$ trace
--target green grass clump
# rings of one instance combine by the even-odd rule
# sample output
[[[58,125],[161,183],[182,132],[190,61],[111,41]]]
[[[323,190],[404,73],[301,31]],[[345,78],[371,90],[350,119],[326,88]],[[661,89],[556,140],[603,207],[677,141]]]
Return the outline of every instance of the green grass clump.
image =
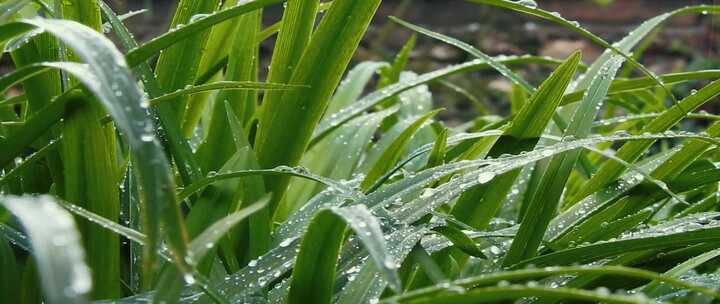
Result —
[[[0,293],[6,303],[369,303],[590,302],[622,303],[719,301],[720,297],[720,232],[718,148],[720,132],[719,116],[696,111],[720,95],[720,70],[685,71],[657,76],[641,64],[641,51],[664,21],[679,14],[718,14],[720,5],[689,6],[647,20],[618,42],[610,43],[556,13],[543,10],[532,1],[466,0],[473,3],[503,8],[555,22],[607,50],[594,62],[584,66],[580,51],[560,60],[534,56],[489,56],[472,45],[394,17],[391,21],[415,33],[393,60],[350,63],[381,1],[377,0],[233,0],[180,0],[169,31],[140,45],[122,22],[136,13],[119,15],[101,0],[44,1],[8,0],[0,3],[0,42],[16,68],[0,78]],[[469,123],[452,128],[437,120],[428,84],[438,82],[468,95],[468,91],[446,80],[449,75],[492,69],[512,83],[510,114],[501,117],[485,112]],[[418,34],[447,43],[477,59],[422,74],[406,70]],[[530,83],[517,71],[529,64],[550,66],[553,70],[541,83]],[[262,25],[263,8],[284,5],[283,19],[273,25]],[[270,67],[261,66],[260,44],[275,36]],[[686,95],[672,87],[679,83],[703,84]]]

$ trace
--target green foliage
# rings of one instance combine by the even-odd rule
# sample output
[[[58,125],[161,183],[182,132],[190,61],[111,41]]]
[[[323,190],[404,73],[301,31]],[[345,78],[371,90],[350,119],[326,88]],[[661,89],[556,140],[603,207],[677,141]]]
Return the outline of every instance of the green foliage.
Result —
[[[542,18],[572,30],[607,50],[595,62],[583,66],[579,51],[561,60],[532,56],[489,56],[476,46],[396,18],[390,19],[414,33],[393,60],[361,62],[348,67],[380,4],[381,0],[311,0],[180,1],[169,31],[140,45],[107,3],[92,0],[50,1],[9,0],[0,4],[0,43],[16,68],[0,77],[0,289],[6,302],[19,303],[379,303],[575,302],[640,303],[667,301],[688,303],[720,301],[720,213],[718,203],[720,126],[718,115],[694,112],[720,95],[720,70],[705,70],[656,75],[643,66],[640,49],[651,43],[660,25],[675,14],[718,14],[719,5],[688,6],[650,19],[616,43],[607,42],[579,25],[528,0],[467,0]],[[479,99],[447,76],[489,69],[514,84],[507,97],[510,114],[501,118],[480,105]],[[450,44],[477,59],[420,74],[407,70],[418,34]],[[437,118],[429,83],[440,83],[478,103],[478,116],[469,125],[451,126]],[[553,70],[542,82],[530,83],[519,71],[529,64],[549,65]],[[264,7],[283,6],[283,19],[272,25],[262,24]],[[262,66],[260,43],[278,33],[268,67]],[[670,86],[680,83],[701,84],[688,96],[673,96]],[[20,95],[5,95],[15,86]],[[640,77],[627,78],[636,69]]]

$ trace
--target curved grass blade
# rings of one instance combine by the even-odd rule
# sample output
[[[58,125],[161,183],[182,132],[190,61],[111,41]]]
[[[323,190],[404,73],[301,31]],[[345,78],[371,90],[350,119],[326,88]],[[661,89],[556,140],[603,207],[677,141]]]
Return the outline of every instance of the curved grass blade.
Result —
[[[164,102],[173,101],[176,97],[196,94],[208,91],[219,90],[263,90],[267,91],[276,90],[288,90],[301,88],[304,86],[298,85],[288,85],[284,84],[268,83],[249,81],[219,81],[206,84],[186,87],[177,91],[150,99],[149,103],[154,106]]]
[[[130,67],[135,66],[151,58],[156,55],[161,51],[193,35],[201,33],[209,28],[229,19],[272,5],[286,2],[286,0],[245,0],[233,7],[210,14],[202,18],[199,18],[181,27],[175,29],[155,38],[140,46],[129,51],[126,55],[126,59]],[[15,31],[18,29],[12,28],[11,30]]]
[[[187,237],[176,202],[176,198],[172,191],[174,185],[169,164],[162,150],[155,139],[153,123],[146,111],[147,102],[127,68],[127,65],[121,53],[113,46],[111,42],[93,30],[71,21],[57,20],[32,19],[19,21],[21,23],[40,28],[56,36],[76,52],[78,56],[88,63],[87,69],[92,73],[83,72],[73,74],[95,94],[113,118],[119,128],[126,136],[141,176],[147,206],[144,223],[149,239],[149,245],[146,251],[146,268],[150,269],[155,256],[154,249],[157,246],[160,232],[158,222],[153,219],[161,218],[175,262],[181,269],[187,270],[184,260]]]
[[[468,289],[494,285],[503,282],[514,282],[531,280],[535,279],[560,275],[583,274],[593,274],[616,275],[629,278],[635,278],[649,280],[658,280],[672,285],[678,287],[699,292],[714,297],[718,296],[717,292],[657,273],[645,270],[620,266],[571,266],[567,267],[547,267],[539,269],[528,269],[509,271],[505,271],[466,278],[454,281],[450,285]],[[389,299],[401,302],[412,302],[416,299],[426,298],[443,293],[447,293],[447,288],[435,286],[409,292]]]
[[[652,303],[647,299],[630,296],[610,295],[600,292],[560,287],[558,288],[521,285],[507,285],[509,286],[490,287],[475,289],[468,292],[450,292],[436,295],[430,298],[420,298],[413,301],[399,301],[399,303],[436,303],[440,302],[449,304],[458,303],[476,303],[497,302],[513,300],[519,300],[523,298],[541,298],[545,297],[557,299],[586,301],[608,303],[629,304]]]
[[[559,67],[552,74],[531,97],[529,101],[513,119],[510,125],[504,133],[492,147],[488,153],[489,157],[497,157],[503,154],[515,154],[532,149],[556,112],[564,92],[569,85],[576,72],[581,56],[580,52],[575,52]],[[480,185],[468,190],[458,201],[452,211],[455,218],[477,229],[484,230],[499,210],[506,197],[521,170],[517,170],[496,179],[492,175]]]
[[[327,209],[319,212],[310,223],[301,243],[296,263],[294,268],[287,300],[291,303],[330,303],[335,279],[335,271],[338,257],[344,236],[346,225],[353,229],[391,284],[395,290],[399,290],[400,283],[395,270],[396,266],[388,254],[380,225],[376,218],[362,204],[350,207]]]
[[[610,87],[608,95],[614,95],[648,89],[656,86],[656,83],[650,77],[638,77],[640,78],[624,79],[618,79],[614,81]],[[714,79],[720,78],[720,70],[704,70],[702,71],[676,73],[661,75],[657,76],[665,83],[669,85],[682,83],[692,81]],[[566,105],[578,101],[580,101],[585,93],[585,90],[580,90],[576,88],[576,91],[565,95],[563,99],[562,105]]]
[[[681,219],[653,227],[646,230],[628,234],[613,241],[606,241],[559,251],[525,260],[512,266],[515,268],[530,264],[541,266],[550,265],[567,265],[577,262],[585,262],[613,256],[628,252],[652,249],[660,249],[690,245],[706,242],[717,241],[720,228],[718,221],[713,219],[718,214],[699,214],[690,219]]]
[[[388,285],[387,279],[383,276],[378,276],[378,265],[373,261],[367,260],[361,265],[356,265],[342,273],[344,279],[348,281],[338,293],[336,302],[344,304],[359,303],[372,303],[378,300]],[[415,246],[425,234],[428,228],[423,227],[407,226],[390,234],[388,238],[388,251],[393,260],[396,265],[401,265]]]
[[[189,245],[188,252],[188,257],[193,261],[200,261],[215,245],[225,234],[241,221],[263,208],[267,205],[269,198],[266,197],[262,200],[227,216],[215,222],[199,235],[193,239]]]
[[[474,3],[485,4],[504,8],[524,13],[542,18],[551,21],[576,32],[587,38],[593,42],[617,54],[622,56],[633,66],[637,68],[652,79],[665,90],[668,95],[676,102],[676,98],[665,84],[653,73],[644,66],[628,55],[626,51],[610,44],[598,36],[579,26],[578,22],[569,21],[561,16],[557,13],[550,12],[537,8],[537,5],[524,5],[523,1],[516,2],[505,0],[465,0]],[[720,7],[709,5],[698,5],[684,8],[668,13],[668,17],[674,15],[688,13],[720,13]],[[639,37],[631,36],[626,42],[641,38],[646,34],[639,30],[637,34]],[[604,60],[599,60],[600,64],[596,68],[604,64]],[[634,46],[634,43],[626,46],[627,47]],[[595,77],[592,74],[591,78]]]
[[[163,145],[167,147],[174,159],[183,182],[187,184],[199,178],[201,174],[199,166],[196,163],[188,143],[177,128],[169,127],[179,125],[170,107],[161,106],[150,109],[153,116],[157,117],[162,127],[157,130]],[[99,1],[98,4],[104,16],[109,22],[117,35],[121,43],[125,49],[133,49],[139,45],[127,28],[118,18],[112,9],[103,1]],[[134,70],[139,75],[145,89],[150,98],[154,98],[162,95],[162,89],[156,75],[148,63],[142,62],[137,65]]]
[[[522,219],[522,223],[504,260],[503,265],[511,265],[521,260],[535,256],[550,222],[557,212],[563,190],[572,170],[577,162],[582,151],[573,151],[553,157],[544,172],[535,172],[542,175],[538,188],[539,194],[534,191],[525,195],[528,200],[528,211]],[[595,77],[588,88],[587,93],[578,107],[568,127],[563,136],[578,138],[584,138],[590,135],[592,124],[607,94],[611,82],[624,61],[622,57],[616,55],[601,69],[602,73]],[[535,170],[543,170],[539,168]]]
[[[0,203],[17,217],[24,227],[30,240],[41,277],[46,301],[50,303],[89,303],[87,299],[92,287],[92,281],[89,268],[85,263],[85,255],[80,242],[80,237],[71,215],[62,209],[50,196],[24,197],[5,196],[0,198]]]
[[[354,197],[358,195],[355,190],[347,186],[327,178],[307,172],[307,170],[301,167],[295,167],[281,166],[273,169],[269,169],[247,170],[213,174],[185,188],[178,196],[181,200],[187,198],[191,195],[201,190],[205,187],[215,182],[223,180],[243,177],[248,176],[262,175],[271,176],[284,176],[284,175],[304,178],[310,180],[323,184],[332,188],[349,197]]]
[[[18,264],[16,260],[16,256],[11,246],[10,245],[11,241],[7,240],[3,234],[0,234],[0,268],[4,270],[0,274],[0,291],[3,295],[5,301],[13,302],[17,303],[21,301],[19,295],[21,288],[18,280],[19,272]]]
[[[375,183],[389,170],[394,166],[402,156],[410,140],[427,121],[442,110],[435,110],[424,115],[417,119],[400,134],[376,161],[367,174],[361,185],[361,189],[374,189],[378,187]]]
[[[484,61],[493,68],[515,84],[519,86],[529,93],[533,93],[536,89],[534,87],[521,77],[515,73],[506,66],[493,58],[470,45],[454,38],[435,32],[423,28],[412,24],[392,16],[389,19],[401,25],[414,31],[454,46],[465,51],[479,59]]]
[[[268,74],[267,82],[274,82],[285,83],[290,81],[296,66],[297,66],[310,41],[316,21],[320,0],[308,0],[304,1],[296,0],[291,0],[286,3],[281,22],[282,23],[273,52]],[[272,100],[282,98],[282,92],[274,93],[272,92],[264,96],[263,104],[267,104]]]
[[[696,93],[688,96],[672,107],[643,127],[642,132],[651,133],[655,133],[667,131],[681,120],[689,113],[720,94],[720,80],[717,80],[704,87]],[[602,165],[594,175],[584,185],[581,189],[574,197],[572,201],[576,202],[593,193],[603,187],[616,178],[623,172],[625,167],[620,163],[613,161],[608,161]],[[616,155],[620,158],[631,163],[637,160],[655,141],[653,140],[635,142],[624,145],[617,151]]]
[[[44,146],[36,152],[31,155],[27,157],[19,164],[14,168],[8,172],[0,176],[0,186],[4,185],[14,178],[18,177],[19,174],[29,166],[35,163],[46,156],[50,152],[54,150],[59,144],[61,139],[60,138],[56,140],[51,140],[48,144]]]
[[[281,99],[271,100],[263,106],[262,115],[258,128],[255,145],[260,163],[264,168],[271,168],[280,165],[297,165],[310,142],[313,132],[327,106],[330,99],[379,5],[380,0],[348,0],[334,2],[325,14],[301,58],[288,83],[309,85],[310,89],[289,91],[285,92]],[[276,197],[270,207],[271,215],[275,212],[277,205],[285,192],[289,181],[286,177],[266,179],[268,189]],[[286,148],[281,150],[277,149],[280,145]]]

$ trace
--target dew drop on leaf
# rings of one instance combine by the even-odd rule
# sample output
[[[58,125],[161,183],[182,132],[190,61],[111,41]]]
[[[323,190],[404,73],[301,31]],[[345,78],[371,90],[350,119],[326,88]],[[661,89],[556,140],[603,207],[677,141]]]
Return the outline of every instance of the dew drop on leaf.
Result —
[[[479,174],[477,179],[479,184],[484,184],[490,181],[495,177],[495,173],[493,172],[483,172]]]

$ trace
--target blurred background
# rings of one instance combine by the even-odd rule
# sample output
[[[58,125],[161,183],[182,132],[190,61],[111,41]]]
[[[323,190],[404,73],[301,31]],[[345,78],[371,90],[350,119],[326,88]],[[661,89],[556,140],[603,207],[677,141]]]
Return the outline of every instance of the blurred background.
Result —
[[[390,60],[405,42],[411,32],[388,21],[387,16],[395,15],[414,23],[457,38],[474,45],[490,55],[518,55],[525,54],[542,55],[562,59],[576,49],[582,49],[585,63],[592,62],[603,50],[573,32],[554,24],[501,9],[473,4],[458,0],[384,0],[371,28],[356,56],[356,60]],[[657,73],[667,73],[675,71],[720,68],[720,16],[687,14],[673,18],[657,32],[654,41],[645,52],[642,62]],[[617,41],[643,21],[667,11],[691,4],[718,4],[718,0],[536,0],[540,8],[558,12],[568,19],[579,21],[582,26],[610,42]],[[146,13],[134,17],[127,23],[140,40],[146,40],[166,31],[177,0],[112,0],[118,12],[142,9],[149,9]],[[491,72],[457,76],[453,81],[469,92],[492,111],[503,113],[508,108],[504,102],[511,84]],[[418,37],[418,43],[412,54],[410,68],[418,73],[430,71],[446,65],[472,59],[462,51],[426,37]],[[440,85],[433,85],[432,91],[438,104],[449,109],[444,114],[446,119],[465,120],[477,114],[474,105],[467,97]],[[523,69],[524,76],[537,85],[549,72],[546,67],[530,66]],[[280,19],[283,10],[279,7],[266,9],[266,26]],[[697,83],[674,88],[679,96],[685,96]],[[263,55],[269,55],[273,41],[269,40],[264,43]]]

